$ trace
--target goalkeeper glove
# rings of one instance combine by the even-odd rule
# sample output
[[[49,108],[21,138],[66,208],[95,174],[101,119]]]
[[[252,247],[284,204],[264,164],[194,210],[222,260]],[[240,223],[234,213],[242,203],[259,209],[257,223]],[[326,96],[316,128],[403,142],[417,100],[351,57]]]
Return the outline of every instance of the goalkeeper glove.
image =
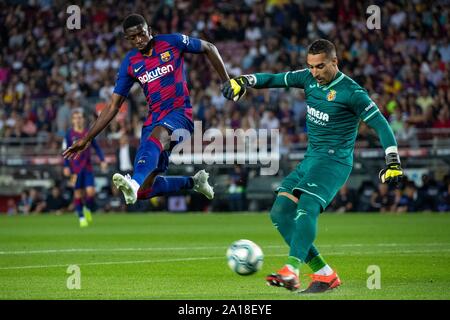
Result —
[[[254,85],[255,80],[254,76],[250,75],[243,75],[232,79],[225,82],[222,88],[222,92],[223,96],[229,100],[238,101],[246,92],[247,87]]]
[[[385,183],[397,185],[402,179],[403,177],[403,170],[401,167],[400,159],[398,154],[396,153],[390,153],[386,155],[386,168],[382,169],[379,173],[379,178],[382,183]]]

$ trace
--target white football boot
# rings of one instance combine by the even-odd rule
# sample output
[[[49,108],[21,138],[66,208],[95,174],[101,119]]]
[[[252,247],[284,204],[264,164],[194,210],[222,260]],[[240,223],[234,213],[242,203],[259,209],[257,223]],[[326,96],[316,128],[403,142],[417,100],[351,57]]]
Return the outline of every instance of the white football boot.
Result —
[[[200,170],[192,177],[194,182],[194,185],[193,190],[200,193],[204,194],[210,200],[214,198],[214,193],[213,188],[209,185],[208,181],[209,175],[205,170]]]
[[[123,193],[125,200],[126,204],[134,204],[137,200],[137,193],[140,186],[139,185],[135,180],[131,179],[130,175],[128,174],[124,176],[118,173],[115,173],[112,178],[114,185]]]

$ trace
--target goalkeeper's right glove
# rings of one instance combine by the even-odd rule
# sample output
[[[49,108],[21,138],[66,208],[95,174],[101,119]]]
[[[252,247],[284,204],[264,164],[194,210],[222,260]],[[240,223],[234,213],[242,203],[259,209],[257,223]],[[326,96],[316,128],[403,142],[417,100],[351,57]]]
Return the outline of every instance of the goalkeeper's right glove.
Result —
[[[232,79],[225,82],[222,88],[222,92],[223,96],[229,100],[238,101],[246,92],[247,87],[248,87],[252,86],[252,82],[253,82],[252,76],[247,75],[243,75]]]
[[[379,173],[379,178],[382,183],[397,185],[402,180],[403,176],[403,170],[401,166],[399,155],[396,153],[390,153],[386,155],[386,168],[382,169]]]

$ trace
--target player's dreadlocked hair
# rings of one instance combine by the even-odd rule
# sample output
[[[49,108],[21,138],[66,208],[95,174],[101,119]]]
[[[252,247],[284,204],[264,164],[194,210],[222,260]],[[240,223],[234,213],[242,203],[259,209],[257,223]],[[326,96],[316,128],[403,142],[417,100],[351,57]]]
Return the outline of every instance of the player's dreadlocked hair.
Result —
[[[129,28],[142,24],[147,24],[145,19],[142,15],[136,14],[131,14],[127,16],[123,22],[122,25],[124,31]]]
[[[315,41],[309,46],[308,50],[308,54],[312,54],[314,55],[318,54],[325,53],[327,57],[332,58],[337,55],[336,54],[336,49],[333,43],[325,39],[319,39]]]

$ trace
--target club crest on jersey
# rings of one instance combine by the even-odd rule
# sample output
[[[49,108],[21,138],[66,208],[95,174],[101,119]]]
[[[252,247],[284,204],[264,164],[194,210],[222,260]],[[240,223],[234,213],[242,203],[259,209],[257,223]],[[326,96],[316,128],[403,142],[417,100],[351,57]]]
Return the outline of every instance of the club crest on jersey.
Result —
[[[170,50],[168,50],[160,54],[160,59],[161,63],[164,63],[170,61],[172,57],[172,54]]]
[[[332,101],[335,100],[336,96],[336,91],[334,90],[330,90],[327,95],[327,99],[328,101]]]

